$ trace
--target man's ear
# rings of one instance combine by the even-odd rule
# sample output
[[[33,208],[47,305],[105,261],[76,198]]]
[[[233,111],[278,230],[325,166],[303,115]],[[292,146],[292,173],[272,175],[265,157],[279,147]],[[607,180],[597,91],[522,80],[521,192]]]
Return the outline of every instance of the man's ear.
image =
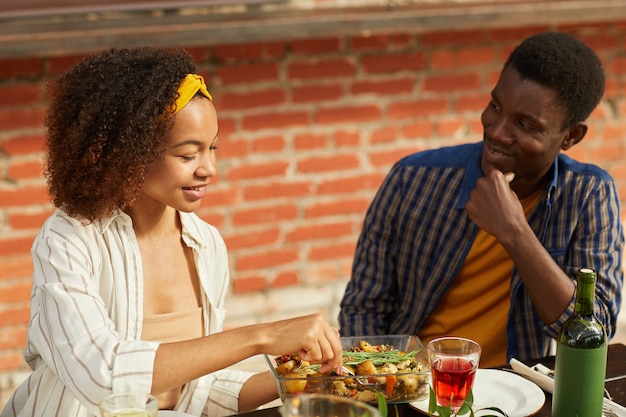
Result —
[[[582,140],[586,134],[588,129],[587,125],[583,123],[579,123],[574,126],[568,129],[564,138],[561,148],[563,150],[567,150],[574,146]]]

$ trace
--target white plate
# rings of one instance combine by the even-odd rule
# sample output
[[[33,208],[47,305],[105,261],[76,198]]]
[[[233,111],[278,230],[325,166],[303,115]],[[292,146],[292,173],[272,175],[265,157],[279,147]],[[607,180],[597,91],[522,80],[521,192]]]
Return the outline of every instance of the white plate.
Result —
[[[185,413],[183,412],[168,410],[159,410],[158,415],[158,417],[195,417],[190,414]]]
[[[487,407],[496,407],[506,412],[509,417],[524,417],[533,415],[541,409],[545,401],[545,393],[536,384],[512,372],[490,369],[478,369],[476,375],[473,388],[474,403],[472,408],[476,410]],[[424,400],[408,403],[413,407],[423,412],[428,413],[429,398]],[[476,417],[484,415],[489,411],[475,412]]]

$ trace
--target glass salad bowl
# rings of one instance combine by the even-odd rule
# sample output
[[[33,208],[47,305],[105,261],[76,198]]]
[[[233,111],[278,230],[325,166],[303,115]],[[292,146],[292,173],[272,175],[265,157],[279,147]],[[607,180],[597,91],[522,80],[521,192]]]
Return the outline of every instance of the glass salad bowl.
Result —
[[[342,337],[344,373],[340,376],[333,371],[323,374],[318,371],[320,367],[301,360],[297,354],[278,356],[265,355],[268,364],[274,375],[282,402],[301,394],[321,394],[339,396],[373,404],[378,403],[378,396],[382,395],[388,403],[398,403],[422,400],[429,396],[430,373],[426,347],[420,339],[411,335],[379,335],[369,336]]]

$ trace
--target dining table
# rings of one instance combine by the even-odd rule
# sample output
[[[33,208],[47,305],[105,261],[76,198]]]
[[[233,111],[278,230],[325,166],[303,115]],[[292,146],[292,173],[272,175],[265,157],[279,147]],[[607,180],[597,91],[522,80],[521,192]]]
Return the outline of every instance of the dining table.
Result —
[[[605,386],[605,391],[610,397],[616,403],[626,407],[626,345],[619,343],[615,343],[608,346],[607,362]],[[420,411],[409,403],[388,404],[388,417],[420,417],[429,415]],[[244,413],[236,414],[237,417],[282,417],[279,411],[279,406],[275,406]],[[544,405],[532,416],[537,417],[551,417],[552,395],[546,392]],[[554,355],[522,362],[529,366],[533,366],[539,363],[551,369],[554,369],[555,361]],[[506,364],[493,368],[512,372],[510,365]]]

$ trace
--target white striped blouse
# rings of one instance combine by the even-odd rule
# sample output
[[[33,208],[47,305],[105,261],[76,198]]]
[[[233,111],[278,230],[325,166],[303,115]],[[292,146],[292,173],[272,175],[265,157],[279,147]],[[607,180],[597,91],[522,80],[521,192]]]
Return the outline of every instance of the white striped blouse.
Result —
[[[31,315],[25,359],[34,372],[17,389],[5,407],[0,417],[88,417],[99,415],[97,404],[106,394],[134,390],[150,391],[154,359],[159,343],[140,340],[143,318],[143,278],[140,252],[130,217],[121,211],[108,218],[85,225],[58,209],[46,222],[34,242],[32,250],[34,268],[33,287],[31,297]],[[225,312],[223,308],[229,283],[227,252],[224,242],[216,229],[201,220],[194,214],[180,213],[184,242],[193,249],[197,270],[201,281],[205,335],[222,331]],[[239,390],[252,373],[224,369],[186,384],[176,409],[198,416],[222,416],[236,413]]]

